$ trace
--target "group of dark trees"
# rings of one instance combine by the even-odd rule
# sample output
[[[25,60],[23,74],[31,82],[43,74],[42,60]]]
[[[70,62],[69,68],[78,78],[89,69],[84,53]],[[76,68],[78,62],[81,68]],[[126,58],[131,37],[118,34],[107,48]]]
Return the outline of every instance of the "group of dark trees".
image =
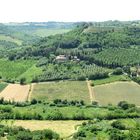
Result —
[[[22,128],[23,127],[10,127],[2,125],[0,125],[0,139],[2,139],[6,138],[8,140],[57,140],[59,139],[59,135],[51,130],[48,130],[48,129],[40,131],[41,130],[33,131],[31,132],[30,130]]]
[[[99,139],[116,140],[139,140],[140,134],[140,126],[138,122],[136,122],[136,126],[133,128],[129,128],[128,129],[127,124],[122,123],[122,121],[118,120],[116,120],[111,123],[106,121],[101,121],[98,120],[94,121],[90,121],[86,123],[83,123],[81,127],[79,128],[78,132],[74,134],[74,138],[76,139],[80,139],[84,140],[89,139]]]

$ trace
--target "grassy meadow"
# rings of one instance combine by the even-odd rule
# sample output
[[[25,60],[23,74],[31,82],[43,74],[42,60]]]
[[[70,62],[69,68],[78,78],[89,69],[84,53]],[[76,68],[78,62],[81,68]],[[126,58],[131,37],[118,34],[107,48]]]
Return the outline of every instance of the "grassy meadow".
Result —
[[[87,85],[85,81],[59,81],[61,82],[56,82],[40,83],[35,85],[34,88],[33,92],[31,96],[32,100],[34,98],[40,100],[45,100],[45,99],[49,101],[53,101],[55,99],[60,99],[64,100],[66,99],[71,101],[72,100],[83,100],[87,103],[91,102],[90,101]]]
[[[93,88],[96,100],[100,103],[98,104],[104,105],[108,105],[109,103],[117,105],[119,101],[127,101],[127,102],[135,104],[139,106],[140,104],[140,87],[137,83],[133,82],[115,82],[113,83],[107,84],[96,86]]]
[[[16,79],[22,74],[26,72],[29,68],[33,66],[36,62],[35,60],[21,60],[11,61],[4,59],[0,59],[0,77],[1,75],[3,79]],[[30,71],[31,73],[33,72],[31,71]]]
[[[2,124],[10,126],[12,125],[13,126],[22,126],[24,128],[29,129],[33,131],[36,130],[40,130],[49,129],[54,131],[58,133],[58,135],[59,133],[61,138],[65,138],[70,136],[74,133],[75,133],[77,129],[76,130],[77,126],[78,126],[84,122],[85,121],[75,121],[71,120],[67,121],[46,121],[30,120],[11,120],[7,121],[2,121]]]
[[[26,79],[27,84],[28,83],[32,81],[33,78],[41,74],[42,73],[42,69],[40,67],[36,67],[35,63],[33,66],[32,64],[31,68],[30,66],[28,70],[27,68],[27,71],[26,71],[19,76],[18,79],[21,79],[23,77],[27,78]]]

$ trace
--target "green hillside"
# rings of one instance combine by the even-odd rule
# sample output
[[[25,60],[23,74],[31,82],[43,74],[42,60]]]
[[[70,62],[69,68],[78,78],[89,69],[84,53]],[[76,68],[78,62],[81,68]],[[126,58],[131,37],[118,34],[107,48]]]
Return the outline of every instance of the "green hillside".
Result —
[[[4,59],[0,59],[0,75],[3,79],[7,80],[5,79],[9,80],[7,79],[11,80],[9,79],[13,80],[16,80],[19,76],[25,72],[37,62],[34,60],[23,60],[11,61]]]

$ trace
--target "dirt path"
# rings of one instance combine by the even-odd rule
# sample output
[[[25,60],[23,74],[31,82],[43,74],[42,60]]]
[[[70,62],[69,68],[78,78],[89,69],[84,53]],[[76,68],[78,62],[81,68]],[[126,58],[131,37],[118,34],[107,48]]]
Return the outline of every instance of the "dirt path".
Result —
[[[31,83],[33,84],[30,84],[30,87],[28,95],[28,101],[31,101],[31,95],[33,91],[35,83]]]
[[[87,80],[86,80],[89,92],[91,104],[93,100],[94,101],[95,101],[95,97],[94,92],[91,86],[91,81]]]
[[[11,100],[9,101],[23,102],[27,100],[29,91],[30,89],[30,85],[26,85],[14,84],[9,84],[0,94],[0,98],[2,98],[3,96],[4,100],[9,100],[7,101]]]

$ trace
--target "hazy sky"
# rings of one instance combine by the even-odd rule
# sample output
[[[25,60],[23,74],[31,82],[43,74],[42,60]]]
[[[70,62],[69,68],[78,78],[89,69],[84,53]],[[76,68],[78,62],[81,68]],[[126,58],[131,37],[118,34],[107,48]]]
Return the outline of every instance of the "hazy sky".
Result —
[[[115,20],[140,20],[140,0],[0,0],[0,22],[15,22],[36,21],[96,21]]]

